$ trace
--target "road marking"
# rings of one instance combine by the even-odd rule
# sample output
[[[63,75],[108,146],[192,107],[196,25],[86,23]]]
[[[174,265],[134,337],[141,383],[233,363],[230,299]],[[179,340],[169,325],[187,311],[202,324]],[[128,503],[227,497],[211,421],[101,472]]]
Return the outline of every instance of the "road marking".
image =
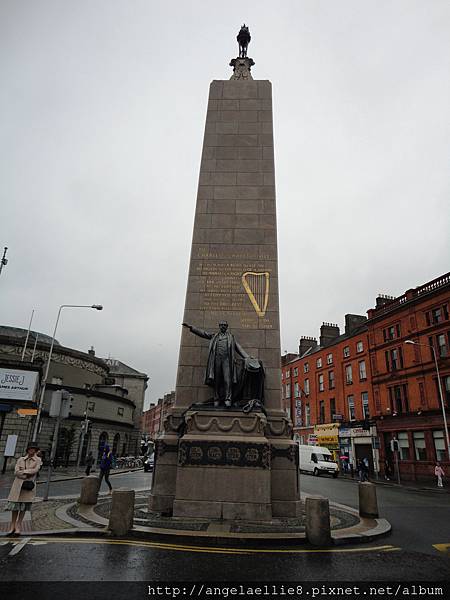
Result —
[[[8,556],[13,556],[19,553],[31,539],[32,538],[28,537],[26,538],[25,538],[15,545],[14,545],[13,549],[9,552]]]
[[[441,552],[448,553],[450,552],[450,543],[443,543],[439,544],[434,544],[433,547],[437,550]]]
[[[229,548],[193,546],[169,544],[136,540],[119,540],[96,538],[40,538],[27,538],[27,540],[33,539],[32,544],[36,541],[43,543],[75,544],[118,545],[122,545],[134,547],[149,548],[172,551],[214,554],[242,555],[263,554],[302,554],[325,553],[388,552],[402,550],[400,548],[389,545],[378,546],[367,548],[339,548],[317,549],[270,549],[238,548]]]

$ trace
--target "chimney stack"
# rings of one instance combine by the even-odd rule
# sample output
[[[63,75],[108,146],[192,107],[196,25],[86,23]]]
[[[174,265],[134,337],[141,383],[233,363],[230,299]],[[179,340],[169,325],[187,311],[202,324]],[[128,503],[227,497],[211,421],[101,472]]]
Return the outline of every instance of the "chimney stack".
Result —
[[[310,349],[314,349],[317,345],[317,339],[313,337],[303,336],[302,336],[299,341],[299,355],[302,356],[306,351]]]
[[[337,324],[328,323],[324,321],[320,329],[320,346],[325,347],[331,344],[340,334],[340,330]]]
[[[354,331],[366,323],[367,317],[362,315],[350,314],[345,314],[345,333],[350,336]]]

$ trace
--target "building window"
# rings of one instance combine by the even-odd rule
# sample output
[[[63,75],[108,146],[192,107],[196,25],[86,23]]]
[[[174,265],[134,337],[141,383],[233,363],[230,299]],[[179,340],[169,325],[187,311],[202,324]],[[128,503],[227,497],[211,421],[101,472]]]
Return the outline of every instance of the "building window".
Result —
[[[330,406],[331,420],[333,420],[333,418],[336,414],[336,403],[335,398],[331,398],[330,401]]]
[[[348,410],[349,419],[350,421],[355,420],[355,415],[354,396],[350,394],[347,398]]]
[[[431,310],[431,320],[433,324],[436,324],[442,322],[443,318],[443,316],[442,311],[440,307],[436,308]]]
[[[287,383],[286,386],[286,399],[290,399],[291,397],[291,387],[290,383]]]
[[[325,406],[324,401],[320,401],[319,406],[319,421],[321,424],[325,423]]]
[[[363,343],[362,341],[358,341],[356,345],[356,352],[358,353],[363,352],[364,348],[363,347]]]
[[[309,404],[305,404],[305,425],[306,427],[310,426],[310,408]]]
[[[333,364],[333,357],[332,353],[328,353],[330,354],[327,354],[327,364],[329,365]]]
[[[368,419],[370,418],[369,407],[368,392],[362,392],[361,395],[362,409],[363,417],[364,419]]]
[[[348,346],[347,346],[343,348],[343,355],[345,358],[350,356],[350,350]]]
[[[329,371],[328,374],[328,378],[329,388],[330,390],[335,388],[335,380],[334,371]]]
[[[119,416],[123,416],[124,414],[124,408],[122,407],[118,407],[117,410],[117,415]]]
[[[294,385],[294,397],[296,398],[300,397],[300,387],[298,382],[295,382]]]
[[[324,378],[323,373],[321,375],[320,373],[318,379],[319,385],[319,391],[324,391]]]
[[[316,364],[317,368],[321,368],[322,366],[322,358],[318,358],[316,362]]]
[[[366,365],[364,360],[359,362],[359,376],[360,380],[366,380],[367,378],[366,369]]]
[[[310,392],[310,386],[309,379],[305,379],[304,384],[304,392],[306,396],[308,396]]]
[[[286,378],[289,378],[290,376],[290,369],[287,369],[286,372]]]
[[[91,412],[94,412],[95,410],[95,402],[91,401],[88,401],[87,404],[87,410]]]
[[[346,379],[346,383],[348,384],[352,384],[353,381],[352,376],[352,365],[350,364],[345,367]]]
[[[408,432],[399,432],[397,435],[398,444],[399,448],[399,460],[409,460],[410,458],[409,443]]]
[[[399,369],[403,368],[403,353],[401,348],[396,348],[389,351],[385,351],[386,368],[388,372],[393,371],[399,370]]]
[[[425,436],[423,431],[421,432],[413,432],[413,435],[415,454],[416,461],[427,460],[426,448],[425,441]]]
[[[395,339],[400,337],[400,326],[401,325],[397,324],[389,327],[383,330],[383,333],[384,341],[387,341]]]
[[[443,379],[443,386],[445,397],[445,399],[447,406],[450,406],[450,376],[445,376]]]
[[[296,377],[298,376],[298,369],[296,366],[293,370],[293,374],[295,378]]]
[[[395,415],[409,412],[409,404],[408,399],[407,384],[394,386],[389,388],[389,393],[391,413],[394,417]]]
[[[305,362],[303,368],[304,373],[308,373],[309,371],[309,363],[307,362]]]
[[[439,357],[446,357],[448,354],[448,348],[445,334],[441,334],[436,337],[438,348],[438,353]]]
[[[444,433],[442,430],[434,430],[433,433],[434,444],[436,456],[436,460],[440,462],[440,461],[444,461],[447,459],[447,455],[445,446]]]

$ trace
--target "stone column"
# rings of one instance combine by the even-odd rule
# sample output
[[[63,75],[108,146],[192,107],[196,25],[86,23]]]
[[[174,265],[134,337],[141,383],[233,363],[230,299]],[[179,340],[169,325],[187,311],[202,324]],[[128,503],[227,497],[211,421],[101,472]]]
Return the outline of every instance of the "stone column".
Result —
[[[359,500],[359,514],[364,517],[374,518],[378,518],[379,515],[378,508],[376,486],[369,482],[361,482],[358,484]]]
[[[114,535],[121,536],[127,534],[133,526],[135,495],[135,490],[118,489],[112,492],[112,503],[108,528]]]
[[[99,489],[99,479],[96,475],[92,475],[83,478],[81,484],[81,491],[79,501],[80,504],[89,505],[93,505],[97,504]]]
[[[305,502],[306,518],[306,536],[309,542],[314,545],[323,546],[329,545],[331,541],[330,516],[328,499],[321,497],[308,497]]]

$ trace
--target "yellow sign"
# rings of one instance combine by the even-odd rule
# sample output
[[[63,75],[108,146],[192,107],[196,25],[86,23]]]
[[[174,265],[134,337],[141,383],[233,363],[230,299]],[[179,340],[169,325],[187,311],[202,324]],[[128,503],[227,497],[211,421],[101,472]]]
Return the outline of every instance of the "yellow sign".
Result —
[[[37,415],[38,410],[36,409],[29,409],[23,408],[25,409],[17,409],[17,414],[20,416],[33,416]]]
[[[259,317],[264,317],[267,309],[269,294],[269,272],[247,272],[242,275],[242,280],[243,286],[255,310]]]

